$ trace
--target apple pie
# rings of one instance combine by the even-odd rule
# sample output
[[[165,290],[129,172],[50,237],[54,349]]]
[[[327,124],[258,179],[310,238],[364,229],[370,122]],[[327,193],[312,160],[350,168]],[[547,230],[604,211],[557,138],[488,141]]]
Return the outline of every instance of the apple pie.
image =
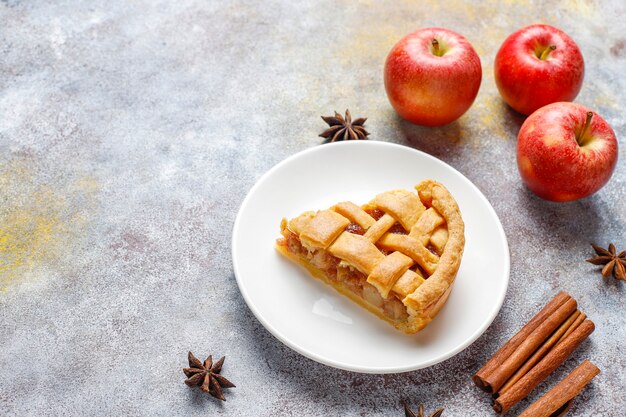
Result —
[[[399,189],[379,194],[370,202],[360,207],[352,202],[341,202],[326,210],[306,212],[290,220],[283,219],[280,226],[282,237],[276,241],[276,249],[287,258],[304,267],[313,275],[398,329],[412,334],[424,328],[439,312],[447,300],[459,268],[464,248],[464,223],[456,201],[444,186],[432,180],[425,180],[415,187],[417,193]]]

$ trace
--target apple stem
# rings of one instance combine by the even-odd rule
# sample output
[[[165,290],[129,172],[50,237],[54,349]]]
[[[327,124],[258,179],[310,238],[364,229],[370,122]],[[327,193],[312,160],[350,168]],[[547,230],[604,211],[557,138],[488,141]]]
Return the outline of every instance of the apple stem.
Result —
[[[577,141],[579,145],[580,146],[584,146],[585,142],[585,136],[590,125],[591,120],[593,116],[593,112],[589,111],[586,116],[586,120],[584,125],[583,128],[578,136]]]
[[[432,39],[432,42],[431,42],[433,49],[433,54],[437,56],[440,56],[439,43],[437,40],[438,39]]]
[[[547,59],[549,54],[556,49],[556,45],[550,45],[548,48],[544,49],[540,57],[540,60],[545,60]]]

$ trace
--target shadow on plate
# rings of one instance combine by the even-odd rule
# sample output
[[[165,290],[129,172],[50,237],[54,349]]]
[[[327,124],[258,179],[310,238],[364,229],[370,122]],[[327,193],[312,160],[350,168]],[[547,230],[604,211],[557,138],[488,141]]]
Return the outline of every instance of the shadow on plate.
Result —
[[[454,360],[445,361],[428,368],[410,372],[394,374],[366,374],[346,371],[321,364],[299,354],[283,344],[264,328],[249,309],[240,309],[240,317],[233,318],[242,324],[242,338],[247,341],[246,345],[251,351],[249,356],[257,358],[256,374],[264,374],[267,381],[275,381],[275,390],[282,391],[284,395],[272,401],[268,415],[285,415],[284,412],[293,408],[294,397],[304,404],[315,404],[316,409],[333,409],[333,415],[345,415],[357,413],[369,414],[398,415],[402,414],[401,400],[405,400],[412,404],[422,401],[431,409],[439,405],[432,395],[439,390],[441,381],[445,380],[453,385],[466,384],[472,371],[480,365],[465,351],[457,355]],[[239,293],[239,303],[246,304]],[[376,364],[377,358],[371,357],[372,363]]]

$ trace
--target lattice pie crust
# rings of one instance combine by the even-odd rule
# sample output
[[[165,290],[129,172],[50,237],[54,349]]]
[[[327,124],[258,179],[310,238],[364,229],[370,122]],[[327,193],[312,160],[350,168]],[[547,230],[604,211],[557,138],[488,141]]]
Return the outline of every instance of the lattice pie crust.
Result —
[[[414,333],[424,328],[439,312],[447,300],[459,268],[464,248],[464,224],[457,203],[444,186],[432,180],[426,180],[416,186],[417,193],[399,189],[378,194],[371,202],[360,207],[350,202],[341,202],[326,210],[306,212],[288,221],[284,218],[281,223],[281,236],[275,246],[281,254],[303,266],[313,275],[398,329],[408,333]]]

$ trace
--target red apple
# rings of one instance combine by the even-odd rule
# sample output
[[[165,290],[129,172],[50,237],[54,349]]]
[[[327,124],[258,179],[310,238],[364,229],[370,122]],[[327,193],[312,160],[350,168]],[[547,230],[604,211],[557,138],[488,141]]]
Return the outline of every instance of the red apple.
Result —
[[[569,201],[585,197],[597,191],[608,182],[614,170],[618,156],[618,145],[615,134],[609,124],[598,114],[579,104],[567,102],[559,102],[542,107],[529,116],[523,124],[518,135],[517,150],[517,161],[520,174],[529,189],[542,198],[553,201]]]
[[[521,29],[509,36],[501,46],[495,58],[494,73],[497,87],[504,101],[516,111],[527,115],[548,104],[561,101],[572,101],[580,90],[584,76],[584,62],[583,57],[576,43],[564,32],[554,27],[543,24],[536,24]]]
[[[393,47],[387,57],[384,70],[384,79],[386,91],[392,106],[402,117],[413,123],[428,126],[440,126],[454,121],[466,112],[473,102],[478,92],[482,76],[482,70],[480,60],[472,45],[461,35],[443,28],[424,28],[408,34]]]

